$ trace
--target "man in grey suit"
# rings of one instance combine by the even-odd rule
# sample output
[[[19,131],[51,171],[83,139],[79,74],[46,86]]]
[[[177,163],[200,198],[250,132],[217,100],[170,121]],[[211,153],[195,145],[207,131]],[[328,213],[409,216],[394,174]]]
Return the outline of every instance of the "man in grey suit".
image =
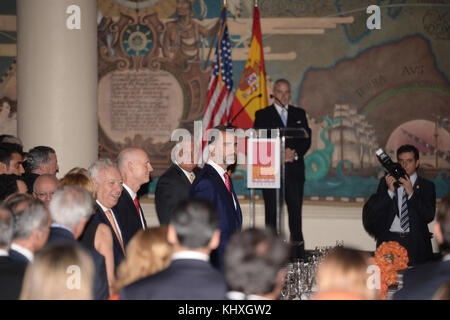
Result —
[[[168,241],[173,244],[174,251],[171,264],[166,269],[137,281],[123,288],[119,294],[121,300],[218,300],[225,299],[227,288],[224,276],[210,264],[209,259],[210,254],[220,243],[219,217],[215,209],[207,200],[193,199],[181,203],[175,210],[168,228]]]

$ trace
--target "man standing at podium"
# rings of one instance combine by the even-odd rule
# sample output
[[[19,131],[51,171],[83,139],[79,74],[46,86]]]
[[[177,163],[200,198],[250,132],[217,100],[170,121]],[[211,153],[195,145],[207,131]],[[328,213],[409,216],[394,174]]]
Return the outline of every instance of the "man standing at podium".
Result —
[[[303,190],[305,178],[304,156],[311,144],[311,130],[308,125],[305,111],[301,108],[288,105],[291,97],[290,83],[284,79],[278,79],[274,85],[274,104],[256,112],[254,125],[254,129],[296,128],[304,128],[308,136],[304,138],[286,138],[285,143],[285,179],[281,178],[281,183],[285,182],[285,192],[284,196],[286,201],[289,218],[290,239],[292,246],[292,250],[291,259],[304,258],[305,253],[304,248],[304,241],[302,233],[302,212]],[[263,194],[265,206],[265,220],[266,226],[276,229],[276,189],[263,189]]]

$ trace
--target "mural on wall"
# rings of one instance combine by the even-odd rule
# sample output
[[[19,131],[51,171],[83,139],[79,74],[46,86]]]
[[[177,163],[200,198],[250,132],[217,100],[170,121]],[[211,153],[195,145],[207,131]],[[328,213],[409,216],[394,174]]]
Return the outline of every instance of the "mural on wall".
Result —
[[[402,144],[413,144],[420,150],[421,174],[435,182],[438,197],[444,196],[450,189],[450,44],[450,1],[426,0],[277,0],[259,0],[268,89],[277,78],[285,78],[292,83],[292,103],[305,109],[313,132],[312,145],[305,158],[306,169],[305,198],[315,200],[361,201],[375,191],[382,171],[375,156],[375,149],[382,147],[395,159],[395,150]],[[170,155],[173,144],[169,137],[175,128],[184,128],[193,133],[193,121],[201,119],[204,105],[217,31],[221,0],[98,0],[99,98],[99,155],[114,158],[122,147],[138,146],[147,150],[155,170],[148,192],[153,193],[158,177],[170,164]],[[234,85],[238,85],[248,55],[252,21],[253,2],[245,0],[229,0],[229,31],[231,35]],[[2,71],[0,98],[8,98],[0,104],[2,132],[15,133],[15,66],[12,60]],[[377,4],[381,10],[381,29],[369,30],[366,24],[368,17],[367,6]],[[247,195],[245,165],[240,165],[234,175],[235,189],[239,194]]]

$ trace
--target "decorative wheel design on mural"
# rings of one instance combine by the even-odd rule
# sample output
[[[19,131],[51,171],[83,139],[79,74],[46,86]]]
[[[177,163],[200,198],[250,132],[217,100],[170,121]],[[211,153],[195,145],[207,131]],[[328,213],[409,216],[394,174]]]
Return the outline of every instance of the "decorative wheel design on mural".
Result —
[[[153,48],[154,40],[153,34],[151,30],[148,26],[138,24],[130,26],[124,31],[122,41],[123,47],[125,52],[130,56],[144,56],[149,54]]]

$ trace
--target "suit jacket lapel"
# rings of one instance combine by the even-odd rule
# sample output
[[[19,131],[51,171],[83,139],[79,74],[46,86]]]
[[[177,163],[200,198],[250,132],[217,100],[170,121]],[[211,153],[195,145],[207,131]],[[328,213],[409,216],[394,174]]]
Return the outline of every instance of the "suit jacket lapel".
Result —
[[[142,216],[144,223],[145,227],[147,226],[144,214],[143,213],[142,206],[141,208],[140,203],[138,200],[140,212],[138,213],[136,209],[136,207],[134,203],[134,199],[131,198],[131,196],[127,190],[123,187],[122,193],[125,193],[128,201],[127,202],[129,205],[130,210],[135,210],[134,211],[138,216],[139,221],[141,221],[140,217],[142,212]],[[133,211],[129,211],[131,212]]]
[[[230,182],[232,193],[234,195],[231,195],[226,186],[224,182],[216,170],[211,166],[207,164],[204,166],[208,166],[208,169],[211,171],[217,185],[220,185],[219,190],[224,198],[228,199],[230,200],[226,202],[230,208],[230,212],[233,212],[233,216],[236,220],[238,222],[239,228],[241,227],[242,223],[242,215],[238,200],[234,190],[232,181],[230,176]],[[233,202],[233,201],[233,196],[236,203],[236,209]]]
[[[235,192],[231,176],[230,179],[230,183],[233,196],[236,203],[236,207],[235,211],[236,211],[238,222],[239,220],[239,225],[242,226],[242,215],[241,210],[237,196]]]
[[[191,186],[191,182],[190,181],[179,166],[175,164],[173,165],[178,175],[182,177],[182,181],[184,181],[187,185]]]
[[[279,113],[278,112],[274,104],[273,104],[269,107],[270,109],[271,115],[270,115],[271,117],[274,121],[274,126],[272,127],[284,127],[284,124]],[[288,116],[288,121],[289,119],[289,114]]]

